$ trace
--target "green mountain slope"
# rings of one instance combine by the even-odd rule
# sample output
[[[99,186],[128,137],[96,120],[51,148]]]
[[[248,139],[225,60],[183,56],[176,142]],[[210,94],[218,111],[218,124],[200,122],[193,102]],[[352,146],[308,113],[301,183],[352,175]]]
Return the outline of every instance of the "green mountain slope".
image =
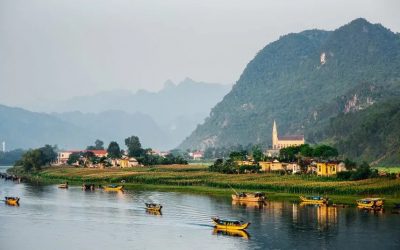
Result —
[[[179,146],[183,149],[190,148],[205,148],[209,146],[225,146],[236,144],[260,143],[266,145],[270,144],[273,119],[277,120],[280,134],[303,133],[307,135],[316,128],[322,128],[328,124],[329,119],[343,112],[354,112],[380,102],[389,97],[399,96],[400,84],[400,37],[379,24],[372,24],[360,18],[333,31],[310,30],[295,34],[288,34],[263,48],[247,66],[238,81],[220,103],[212,109],[210,116]],[[354,101],[354,93],[360,93],[363,97]],[[305,140],[323,140],[317,136],[310,137]]]

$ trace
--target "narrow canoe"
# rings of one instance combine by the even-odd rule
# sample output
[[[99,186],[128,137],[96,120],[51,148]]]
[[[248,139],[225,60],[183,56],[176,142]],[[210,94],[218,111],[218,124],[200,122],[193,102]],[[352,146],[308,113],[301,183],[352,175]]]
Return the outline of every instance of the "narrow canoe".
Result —
[[[218,218],[214,217],[212,219],[217,229],[230,230],[243,230],[247,228],[250,224],[250,222],[244,223],[240,221],[230,220],[222,220]]]
[[[104,187],[104,190],[107,191],[119,191],[123,190],[123,186],[121,185],[118,186],[114,185],[111,185]]]
[[[307,203],[320,204],[324,204],[328,202],[328,198],[319,196],[300,196],[300,200],[303,202]]]

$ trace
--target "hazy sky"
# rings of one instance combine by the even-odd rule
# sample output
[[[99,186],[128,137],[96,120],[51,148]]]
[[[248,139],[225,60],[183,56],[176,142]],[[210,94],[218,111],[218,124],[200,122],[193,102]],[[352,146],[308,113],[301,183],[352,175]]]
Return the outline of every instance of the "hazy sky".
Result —
[[[284,34],[315,28],[332,30],[358,17],[363,17],[374,23],[380,23],[396,32],[400,32],[400,1],[364,0],[357,1],[287,0],[271,1],[259,0],[144,0],[140,1],[128,0],[0,0],[0,104],[20,105],[43,99],[66,98],[77,95],[84,95],[106,90],[119,89],[136,90],[142,88],[152,90],[160,89],[166,80],[180,81],[187,76],[197,80],[209,82],[232,83],[236,81],[248,62],[267,44],[277,39]]]

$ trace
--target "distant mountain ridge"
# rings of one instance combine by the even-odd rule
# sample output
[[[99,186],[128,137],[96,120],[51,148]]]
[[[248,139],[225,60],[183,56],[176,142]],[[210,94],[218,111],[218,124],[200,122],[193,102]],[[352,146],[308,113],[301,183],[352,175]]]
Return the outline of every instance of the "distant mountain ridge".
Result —
[[[282,134],[306,134],[306,141],[313,143],[324,141],[332,144],[339,143],[327,133],[321,132],[319,137],[315,132],[329,129],[329,121],[341,114],[367,110],[375,105],[394,97],[400,97],[400,35],[392,32],[379,24],[371,24],[367,20],[359,18],[333,31],[311,30],[283,36],[278,40],[267,45],[249,63],[232,90],[212,110],[209,117],[187,138],[179,145],[181,149],[191,148],[222,147],[238,144],[246,145],[250,143],[270,146],[272,123],[275,118]],[[361,157],[368,152],[361,151],[350,156]]]
[[[141,90],[135,93],[122,90],[98,93],[92,96],[76,97],[66,101],[45,103],[31,107],[32,110],[39,110],[46,113],[31,112],[21,109],[16,109],[4,106],[0,112],[0,116],[8,117],[8,121],[0,124],[3,129],[0,133],[0,141],[3,137],[11,147],[23,148],[40,146],[44,143],[58,144],[63,147],[83,147],[92,143],[97,138],[107,141],[114,140],[123,143],[123,139],[131,135],[138,135],[145,146],[165,150],[174,148],[207,116],[212,106],[216,104],[230,89],[231,85],[214,84],[194,81],[188,78],[176,85],[171,81],[167,81],[163,89],[157,92],[152,92]],[[21,133],[12,129],[21,127]]]

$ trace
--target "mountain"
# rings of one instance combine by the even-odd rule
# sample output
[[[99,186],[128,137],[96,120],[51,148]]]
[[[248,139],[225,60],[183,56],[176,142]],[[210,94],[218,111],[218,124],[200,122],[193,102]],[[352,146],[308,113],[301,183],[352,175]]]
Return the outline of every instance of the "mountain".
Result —
[[[52,102],[37,103],[27,106],[30,110],[44,112],[54,112],[59,113],[79,111],[85,113],[98,113],[113,110],[117,111],[119,110],[130,114],[139,113],[149,115],[165,133],[153,147],[157,147],[165,149],[170,149],[175,147],[187,136],[195,129],[198,124],[204,121],[213,106],[222,99],[225,94],[231,89],[231,85],[226,85],[213,83],[197,82],[187,77],[177,85],[171,81],[167,81],[159,92],[151,92],[144,90],[140,90],[135,93],[125,90],[110,91],[98,93],[91,96],[85,96],[75,97],[67,100]],[[57,115],[61,120],[63,115]],[[70,118],[70,113],[65,115]],[[151,132],[150,127],[148,132]]]
[[[92,141],[96,138],[88,131],[83,131],[78,127],[57,118],[48,114],[31,112],[20,108],[14,108],[0,105],[0,140],[5,141],[8,149],[23,148],[31,148],[43,146],[45,144],[58,144],[61,146],[76,147],[79,145],[85,145],[87,141]]]
[[[239,144],[246,145],[250,143],[257,144],[270,145],[273,119],[277,121],[280,134],[305,134],[308,142],[315,143],[329,140],[332,144],[339,143],[327,133],[314,134],[318,131],[328,129],[330,120],[342,114],[360,111],[391,98],[400,97],[400,35],[392,32],[379,24],[371,24],[367,20],[359,18],[333,31],[309,30],[298,33],[285,35],[263,48],[247,66],[232,90],[212,109],[209,117],[195,129],[193,133],[180,144],[179,148],[205,148],[210,146],[219,147]],[[356,156],[360,156],[364,152],[359,152]],[[349,114],[348,119],[353,118]]]
[[[160,147],[168,138],[163,130],[147,115],[137,113],[131,114],[121,111],[109,111],[96,114],[90,113],[73,112],[60,114],[55,113],[51,114],[40,113],[28,111],[20,108],[14,108],[0,105],[0,140],[6,142],[8,149],[23,148],[34,148],[49,144],[53,145],[57,144],[59,148],[66,149],[77,149],[84,148],[88,145],[92,145],[96,139],[100,139],[104,141],[106,145],[112,140],[117,141],[124,148],[124,139],[132,135],[136,135],[140,137],[142,144],[146,147]]]

